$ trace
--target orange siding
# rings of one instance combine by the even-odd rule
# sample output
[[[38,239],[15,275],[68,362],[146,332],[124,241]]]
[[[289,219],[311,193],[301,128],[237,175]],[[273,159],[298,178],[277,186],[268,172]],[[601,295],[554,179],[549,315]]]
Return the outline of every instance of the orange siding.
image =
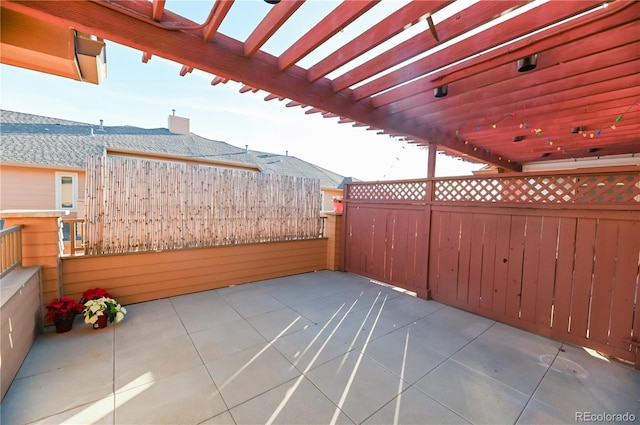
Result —
[[[5,217],[5,227],[19,224],[23,225],[22,232],[22,266],[42,266],[42,296],[44,304],[59,296],[60,284],[60,258],[61,248],[58,243],[61,233],[61,222],[59,217],[51,216],[34,216],[30,217]]]
[[[328,238],[327,251],[327,269],[335,271],[342,270],[343,243],[342,215],[338,214],[328,214],[325,223],[325,233]]]
[[[65,295],[80,299],[82,291],[90,288],[101,287],[107,290],[121,303],[128,304],[273,278],[326,269],[327,238],[318,240],[293,241],[205,248],[186,250],[87,257],[63,257],[63,290]]]

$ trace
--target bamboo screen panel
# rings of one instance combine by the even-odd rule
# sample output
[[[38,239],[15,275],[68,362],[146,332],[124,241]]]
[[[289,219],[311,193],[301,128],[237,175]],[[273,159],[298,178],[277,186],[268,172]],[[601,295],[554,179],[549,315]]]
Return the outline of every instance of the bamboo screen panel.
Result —
[[[88,157],[86,189],[86,254],[91,255],[114,253],[150,251],[315,238],[320,237],[320,180],[187,164],[112,157]]]

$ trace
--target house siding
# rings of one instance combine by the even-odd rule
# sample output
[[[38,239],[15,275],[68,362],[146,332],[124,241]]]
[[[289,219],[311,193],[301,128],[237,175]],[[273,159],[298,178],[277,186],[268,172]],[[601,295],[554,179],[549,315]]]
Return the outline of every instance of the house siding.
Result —
[[[31,167],[23,167],[2,165],[2,177],[0,181],[0,210],[21,209],[49,210],[56,209],[56,202],[55,179],[56,173],[65,170]],[[70,171],[78,175],[78,213],[83,214],[85,191],[85,173],[77,170]],[[79,214],[72,212],[69,217],[74,217]]]

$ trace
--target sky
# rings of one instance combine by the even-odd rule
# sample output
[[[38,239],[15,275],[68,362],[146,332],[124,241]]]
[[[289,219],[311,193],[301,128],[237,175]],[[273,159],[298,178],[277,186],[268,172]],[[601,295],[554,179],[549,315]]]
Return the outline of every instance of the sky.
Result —
[[[342,175],[369,181],[420,178],[427,174],[427,150],[386,135],[379,135],[362,127],[355,128],[348,124],[337,124],[338,118],[327,119],[318,114],[306,115],[301,107],[286,108],[287,101],[264,101],[265,91],[239,93],[240,84],[233,82],[211,86],[212,75],[197,70],[183,77],[179,75],[180,65],[155,56],[146,64],[142,62],[142,52],[106,40],[108,76],[99,86],[0,64],[0,108],[98,125],[101,118],[106,126],[128,125],[145,128],[166,128],[168,116],[175,109],[175,115],[189,118],[191,132],[209,139],[223,141],[242,148],[248,145],[249,149],[294,156]],[[235,38],[245,39],[252,26],[268,11],[268,4],[255,0],[236,0],[220,31]],[[205,19],[212,2],[168,0],[165,7],[200,23]],[[483,165],[469,163],[444,155],[437,156],[436,176],[467,175]],[[287,47],[287,42],[300,36],[305,27],[302,21],[283,27],[263,49],[278,55]],[[298,19],[319,13],[333,4],[327,1],[315,1]],[[331,43],[344,43],[344,33]],[[301,66],[308,67],[315,58],[311,56]],[[329,43],[324,49],[336,48]],[[352,28],[353,35],[361,30]],[[389,11],[380,9],[378,15]],[[403,3],[395,2],[396,8]]]

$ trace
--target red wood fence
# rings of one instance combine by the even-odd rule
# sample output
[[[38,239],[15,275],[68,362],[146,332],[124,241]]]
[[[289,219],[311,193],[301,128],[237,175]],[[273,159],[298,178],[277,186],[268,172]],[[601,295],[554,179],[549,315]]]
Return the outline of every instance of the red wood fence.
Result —
[[[640,268],[640,172],[636,170],[605,173],[579,173],[557,176],[521,174],[503,177],[461,178],[349,184],[345,191],[345,266],[346,270],[411,290],[426,297],[553,338],[589,347],[614,356],[640,364],[637,354],[637,342],[640,331],[640,314],[636,313]]]

